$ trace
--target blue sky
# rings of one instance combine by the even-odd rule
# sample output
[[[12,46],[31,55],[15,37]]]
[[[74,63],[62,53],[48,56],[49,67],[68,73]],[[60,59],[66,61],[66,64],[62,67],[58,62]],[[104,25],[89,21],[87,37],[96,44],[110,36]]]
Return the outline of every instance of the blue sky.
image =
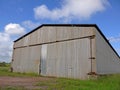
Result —
[[[36,27],[44,23],[56,23],[81,24],[97,24],[98,26],[104,34],[110,41],[110,42],[118,53],[120,56],[120,16],[120,11],[119,13],[120,7],[120,0],[0,0],[0,46],[0,61],[4,61],[9,62],[11,61],[12,49],[13,41],[19,37],[30,31]]]

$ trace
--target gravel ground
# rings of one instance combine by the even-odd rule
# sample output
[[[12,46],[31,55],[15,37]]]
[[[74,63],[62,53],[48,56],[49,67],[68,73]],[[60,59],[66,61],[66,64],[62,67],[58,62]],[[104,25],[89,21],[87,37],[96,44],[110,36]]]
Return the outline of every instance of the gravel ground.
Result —
[[[40,89],[41,87],[41,89],[44,87],[37,86],[35,85],[39,82],[41,82],[46,80],[50,80],[52,78],[40,77],[16,77],[4,76],[0,76],[0,87],[12,86],[15,87],[13,86],[18,87],[16,86],[20,87],[18,86],[23,87],[29,90],[36,89]]]

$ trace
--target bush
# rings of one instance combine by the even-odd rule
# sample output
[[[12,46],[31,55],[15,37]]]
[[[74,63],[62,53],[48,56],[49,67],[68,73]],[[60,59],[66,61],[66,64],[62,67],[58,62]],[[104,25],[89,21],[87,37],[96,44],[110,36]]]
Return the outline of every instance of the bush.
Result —
[[[7,66],[5,62],[0,62],[0,67],[4,67]]]

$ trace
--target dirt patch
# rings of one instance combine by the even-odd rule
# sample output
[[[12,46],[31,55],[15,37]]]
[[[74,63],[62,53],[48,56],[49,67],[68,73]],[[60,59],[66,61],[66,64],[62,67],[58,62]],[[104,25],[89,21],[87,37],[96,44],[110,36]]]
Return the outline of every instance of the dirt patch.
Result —
[[[51,78],[43,77],[16,77],[4,76],[0,76],[0,87],[11,86],[20,86],[30,90],[31,88],[31,90],[34,89],[38,89],[43,87],[37,86],[35,85],[39,82],[45,81],[49,80],[47,81],[51,80]]]

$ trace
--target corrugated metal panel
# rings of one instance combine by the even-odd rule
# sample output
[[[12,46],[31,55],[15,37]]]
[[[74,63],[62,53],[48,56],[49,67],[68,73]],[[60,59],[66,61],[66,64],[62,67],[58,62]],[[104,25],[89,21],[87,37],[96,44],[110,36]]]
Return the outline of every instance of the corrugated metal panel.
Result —
[[[23,46],[23,39],[19,40],[18,42],[14,43],[14,49],[15,47],[19,47]]]
[[[15,72],[19,72],[20,70],[20,65],[21,53],[21,49],[14,49],[13,62],[12,63],[13,71]]]
[[[56,68],[57,70],[56,71],[57,71],[57,76],[60,76],[60,77],[65,77],[65,63],[66,61],[65,61],[65,46],[67,45],[63,44],[63,42],[61,42],[61,44],[58,43],[56,43],[56,48],[54,50],[57,50],[58,49],[58,51],[56,51],[56,53],[55,54],[57,54],[57,58],[56,59],[57,62],[56,62],[56,65],[57,67]],[[49,53],[50,53],[50,50],[49,50]],[[49,48],[49,49],[51,49]]]
[[[83,37],[90,36],[95,34],[95,32],[92,27],[67,27],[69,26],[58,27],[46,26],[48,27],[43,27],[38,30],[37,30],[25,37],[17,41],[14,46],[15,50],[15,62],[12,62],[16,64],[19,62],[19,65],[12,67],[16,70],[14,71],[23,72],[34,72],[39,73],[39,67],[41,67],[41,74],[43,75],[50,76],[64,77],[73,78],[79,78],[83,79],[87,77],[87,73],[89,73],[91,69],[90,53],[90,40],[89,38],[79,39],[78,38]],[[46,50],[46,60],[44,55],[44,53]],[[92,54],[94,56],[95,56],[95,52],[93,50]],[[95,63],[94,61],[92,65],[94,66],[95,69]],[[92,41],[93,45],[95,42],[95,40],[92,40]],[[40,55],[41,57],[41,66],[40,65]],[[92,49],[94,49],[95,45],[94,45],[92,47]],[[67,40],[69,41],[60,41],[61,40]],[[55,41],[59,41],[61,42],[53,42]],[[48,44],[43,44],[46,43],[49,42]],[[33,46],[28,46],[30,45],[35,45]],[[75,38],[77,38],[78,39],[74,40]],[[38,44],[42,44],[43,45],[38,45]],[[21,48],[16,48],[17,47],[21,47]],[[17,70],[15,67],[18,67]],[[73,39],[73,40],[68,40],[70,39]],[[22,47],[23,46],[27,46],[26,47]]]
[[[56,37],[57,39],[56,34],[57,32],[56,27],[49,27],[49,30],[46,26],[45,30],[46,29],[48,30],[45,32],[48,32],[48,42],[51,42],[56,41]]]
[[[14,43],[14,48],[25,46],[28,46],[29,44],[30,39],[30,35],[27,36]]]
[[[29,51],[28,50],[30,49],[26,48],[22,48],[20,49],[21,51],[21,56],[20,63],[21,61],[20,65],[20,69],[21,67],[20,72],[26,72],[26,71],[29,72],[28,67],[29,63],[28,61],[30,61],[28,59],[29,55]],[[28,70],[28,71],[27,71],[27,70]]]
[[[47,72],[46,67],[47,61],[46,63],[47,55],[47,44],[45,44],[41,46],[41,59],[40,57],[41,61],[41,67],[40,65],[41,70],[41,74],[43,75],[46,75],[46,70]]]
[[[94,35],[93,27],[88,27],[90,28],[86,27],[56,27],[57,31],[57,41],[61,40],[65,40],[70,39],[84,37]]]
[[[23,40],[23,46],[28,46],[29,44],[30,39],[30,35],[27,36],[23,38],[24,42]]]
[[[82,37],[90,36],[94,35],[95,30],[94,32],[93,27],[79,27],[79,34],[78,35]]]
[[[29,37],[30,37],[30,45],[33,45],[37,43],[38,35],[38,31],[33,32],[35,33],[31,33]]]
[[[54,27],[58,26],[56,27],[65,27],[63,26],[70,27],[97,27],[95,28],[99,29],[96,24],[44,24],[36,28],[30,32],[26,34],[14,41],[15,42],[16,42],[21,39],[34,32],[39,29],[43,27],[48,27],[49,26]]]
[[[72,30],[69,30],[69,27],[56,27],[57,31],[57,41],[62,40],[70,39],[70,34],[71,36],[70,31]]]
[[[42,41],[38,43],[43,43],[56,41],[56,27],[43,27],[43,29],[42,27],[40,31],[41,35],[40,33],[41,39],[40,37],[41,40],[39,41]]]
[[[63,42],[61,42],[50,44],[47,45],[47,53],[46,66],[47,70],[46,72],[46,76],[55,76],[60,77],[77,78],[83,79],[87,78],[87,73],[89,73],[91,69],[91,64],[89,59],[90,55],[90,43],[88,38],[84,39],[74,40]]]
[[[61,27],[55,26],[57,27],[48,26],[47,27],[43,27],[32,33],[27,36],[16,42],[15,43],[15,47],[13,48],[18,47],[32,45],[44,43],[57,41],[70,39],[84,37],[94,35],[93,27],[67,27],[65,26]]]
[[[91,47],[92,51],[91,53],[92,53],[91,59],[92,58],[93,58],[92,61],[92,72],[95,72],[96,74],[96,35],[95,37],[93,36],[91,40],[91,45],[92,49]]]
[[[96,29],[96,56],[97,60],[96,58],[97,66],[97,73],[100,74],[108,74],[119,73],[120,72],[120,68],[119,70],[120,66],[120,62],[119,58],[116,54],[111,48],[105,40]]]
[[[20,40],[14,43],[14,48],[18,47],[18,43],[20,42]]]
[[[14,58],[13,56],[14,60],[12,64],[12,65],[14,72],[30,72],[28,73],[34,72],[39,74],[40,60],[40,52],[41,46],[34,46],[32,47],[18,48],[14,50]]]
[[[41,46],[39,45],[37,46],[30,47],[30,51],[31,49],[30,53],[30,57],[29,58],[30,62],[29,63],[31,72],[39,73],[40,67],[40,60],[41,50]]]

